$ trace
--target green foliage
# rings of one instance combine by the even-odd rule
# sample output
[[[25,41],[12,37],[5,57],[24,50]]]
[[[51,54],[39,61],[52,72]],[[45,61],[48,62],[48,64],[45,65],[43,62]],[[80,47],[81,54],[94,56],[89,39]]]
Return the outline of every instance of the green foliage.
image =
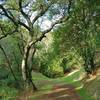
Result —
[[[21,63],[21,54],[17,44],[19,42],[17,41],[16,40],[16,39],[10,36],[0,41],[0,43],[5,51],[11,65],[11,67],[14,73],[16,78],[17,78],[17,80],[16,82],[14,78],[9,67],[9,65],[6,58],[5,57],[2,51],[1,50],[0,48],[0,86],[4,87],[2,86],[4,86],[8,88],[9,90],[9,88],[16,88],[20,88],[20,85],[17,85],[20,83],[21,79],[21,71],[20,67]],[[6,96],[11,96],[10,95],[10,91],[8,90],[8,94],[5,93],[7,92],[5,92],[6,90],[4,90],[5,94],[6,95],[5,98],[11,98]],[[12,98],[13,94],[12,94],[13,92],[12,93],[11,91]],[[15,57],[16,55],[16,59],[15,61]],[[17,83],[17,81],[18,81],[20,82]],[[16,61],[17,59],[17,63]],[[14,90],[12,89],[12,91]]]
[[[7,0],[7,6],[13,9],[18,10],[19,9],[18,5],[18,1],[14,0]]]
[[[0,85],[0,99],[5,100],[10,100],[8,99],[12,100],[10,99],[15,99],[16,96],[18,92],[19,91],[14,88],[11,88],[6,86],[2,86],[2,88]]]
[[[4,21],[0,20],[0,36],[7,34],[11,32],[12,32],[13,29],[14,31],[15,25],[13,23],[8,20],[5,21],[4,19]]]
[[[0,80],[3,79],[9,78],[8,77],[9,73],[8,69],[3,66],[0,66]]]
[[[87,71],[91,71],[93,66],[95,66],[95,51],[100,48],[100,33],[99,35],[100,29],[100,20],[99,22],[100,12],[99,1],[91,0],[72,0],[72,6],[70,15],[68,20],[63,23],[56,26],[54,30],[50,33],[48,33],[52,35],[46,35],[46,37],[44,40],[37,43],[33,46],[36,48],[36,52],[32,60],[32,64],[33,70],[39,71],[40,72],[46,76],[53,78],[61,77],[65,74],[63,73],[67,73],[78,68],[83,67],[83,63]],[[67,6],[69,0],[22,0],[22,9],[20,9],[18,2],[18,0],[6,0],[3,5],[9,16],[11,16],[11,19],[9,20],[9,18],[2,16],[2,7],[0,3],[0,7],[1,6],[0,10],[0,14],[3,18],[4,19],[0,19],[0,37],[9,33],[10,36],[9,36],[4,39],[0,40],[0,43],[4,49],[11,65],[11,67],[19,83],[20,81],[21,83],[21,76],[22,78],[21,69],[22,58],[25,52],[24,51],[25,46],[30,42],[35,42],[33,41],[38,39],[36,38],[42,35],[41,31],[42,31],[41,27],[42,23],[39,23],[45,20],[43,19],[48,19],[50,22],[55,21],[55,18],[58,18],[63,14],[64,10],[65,10],[65,17],[68,13],[65,9],[66,9],[66,4]],[[0,97],[4,99],[5,100],[14,99],[12,98],[16,95],[18,91],[14,88],[12,87],[16,87],[18,88],[20,87],[14,79],[11,73],[5,57],[1,49],[0,51]],[[80,82],[74,82],[75,77],[79,77],[80,73],[76,73],[76,74],[66,77],[60,78],[63,82],[64,83],[68,82],[66,83],[75,84],[75,86],[81,85],[80,84]],[[10,34],[15,27],[14,23],[15,23],[18,27],[18,32],[12,35]],[[38,16],[35,18],[37,18],[35,24],[33,25],[33,29],[30,28],[32,28],[31,24],[32,18],[36,16],[34,15]],[[79,90],[79,92],[83,95],[85,91],[84,90]],[[36,80],[36,76],[33,75],[33,80]],[[41,80],[41,77],[39,76],[37,80]],[[48,78],[44,77],[45,81]],[[52,6],[48,8],[48,5]],[[14,21],[15,22],[13,23],[10,20]],[[57,82],[61,82],[59,79]],[[20,43],[20,47],[19,49],[19,45]],[[28,4],[28,7],[24,7],[27,6]],[[29,56],[28,53],[27,56]],[[37,14],[39,13],[40,15]],[[26,28],[29,27],[28,29]],[[55,82],[56,84],[56,79]]]
[[[61,66],[61,58],[60,60],[57,56],[57,58],[53,59],[48,66],[47,73],[46,71],[47,76],[49,76],[53,78],[61,76],[63,76],[63,68]]]
[[[99,14],[97,9],[95,9],[96,3],[92,5],[93,4],[89,1],[83,0],[85,1],[79,0],[79,1],[77,0],[74,5],[73,8],[74,9],[71,13],[70,19],[57,29],[55,31],[53,36],[54,40],[54,51],[56,51],[58,55],[59,55],[63,58],[66,58],[66,55],[68,58],[68,55],[71,56],[71,54],[67,54],[70,52],[68,52],[69,50],[73,53],[75,52],[75,57],[72,53],[72,56],[71,59],[76,58],[77,55],[79,58],[82,58],[84,62],[89,63],[84,67],[90,66],[94,66],[94,59],[96,47],[96,37],[98,33],[97,28],[98,30],[98,21],[97,23],[95,18],[99,15],[98,14]],[[92,14],[96,12],[97,11],[97,15],[94,15]],[[83,64],[82,60],[81,63],[79,60],[80,64],[81,65]],[[89,17],[90,19],[86,18]],[[95,25],[96,23],[97,25],[97,26]],[[69,62],[74,62],[72,61],[71,61]],[[94,2],[93,0],[92,2]],[[77,62],[76,60],[75,62]],[[78,64],[77,66],[79,66]],[[92,16],[89,16],[90,15]],[[73,48],[75,49],[72,49]],[[90,65],[91,64],[93,65]]]

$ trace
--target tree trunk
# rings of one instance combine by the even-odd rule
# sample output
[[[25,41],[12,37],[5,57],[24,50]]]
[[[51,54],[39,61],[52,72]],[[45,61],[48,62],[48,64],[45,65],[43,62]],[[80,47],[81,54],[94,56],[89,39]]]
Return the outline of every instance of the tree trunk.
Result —
[[[30,74],[32,74],[29,67],[30,67],[31,63],[32,63],[31,60],[28,60],[33,58],[31,57],[30,59],[30,55],[31,55],[33,54],[30,54],[31,48],[33,46],[26,45],[24,53],[24,56],[22,62],[22,67],[21,65],[22,69],[22,75],[23,79],[27,85],[27,86],[31,87],[29,86],[32,86],[33,90],[37,90],[37,89],[33,82],[32,81],[32,75]],[[29,63],[30,61],[30,65]]]
[[[95,68],[94,57],[94,56],[90,58],[90,62],[92,73],[93,74],[94,74]]]
[[[12,66],[9,60],[9,58],[8,58],[6,53],[3,47],[0,45],[0,49],[1,49],[6,59],[7,63],[12,75],[13,75],[13,76],[15,80],[16,82],[17,80],[17,79],[13,71]]]

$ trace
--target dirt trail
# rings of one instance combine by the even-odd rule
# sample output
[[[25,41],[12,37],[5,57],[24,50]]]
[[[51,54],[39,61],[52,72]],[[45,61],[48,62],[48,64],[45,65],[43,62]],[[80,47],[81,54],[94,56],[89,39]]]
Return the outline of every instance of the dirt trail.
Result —
[[[74,87],[71,85],[55,85],[55,87],[54,85],[52,89],[50,93],[49,91],[49,93],[38,96],[36,99],[31,99],[31,97],[35,94],[33,92],[28,90],[29,91],[25,91],[19,95],[16,99],[17,100],[81,100],[80,96],[79,95],[76,91]]]
[[[74,87],[70,85],[58,85],[54,86],[52,91],[50,93],[46,94],[43,95],[38,98],[37,100],[81,100],[80,96],[79,95],[76,91]]]

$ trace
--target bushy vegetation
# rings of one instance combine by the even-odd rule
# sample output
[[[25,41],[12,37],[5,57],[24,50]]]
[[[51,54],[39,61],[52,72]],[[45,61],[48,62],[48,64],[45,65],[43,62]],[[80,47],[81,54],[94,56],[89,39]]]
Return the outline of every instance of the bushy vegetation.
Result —
[[[82,69],[83,73],[88,75],[92,75],[96,74],[96,71],[100,66],[100,19],[99,21],[100,13],[99,0],[95,1],[96,0],[16,0],[1,0],[0,3],[0,99],[9,100],[16,96],[19,91],[24,89],[31,88],[35,91],[37,88],[34,83],[35,75],[34,77],[34,72],[38,73],[42,73],[46,79],[54,78],[58,78],[60,77],[63,82],[70,82],[71,77],[64,79],[65,75],[67,75],[73,71],[77,70]]]

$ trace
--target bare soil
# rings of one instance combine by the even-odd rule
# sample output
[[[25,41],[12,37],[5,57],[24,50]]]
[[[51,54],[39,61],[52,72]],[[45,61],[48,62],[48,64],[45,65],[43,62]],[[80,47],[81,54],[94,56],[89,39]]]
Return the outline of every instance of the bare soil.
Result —
[[[52,91],[50,93],[46,94],[43,95],[38,98],[37,100],[81,100],[80,96],[79,95],[76,91],[74,87],[70,85],[58,85],[54,86]]]

